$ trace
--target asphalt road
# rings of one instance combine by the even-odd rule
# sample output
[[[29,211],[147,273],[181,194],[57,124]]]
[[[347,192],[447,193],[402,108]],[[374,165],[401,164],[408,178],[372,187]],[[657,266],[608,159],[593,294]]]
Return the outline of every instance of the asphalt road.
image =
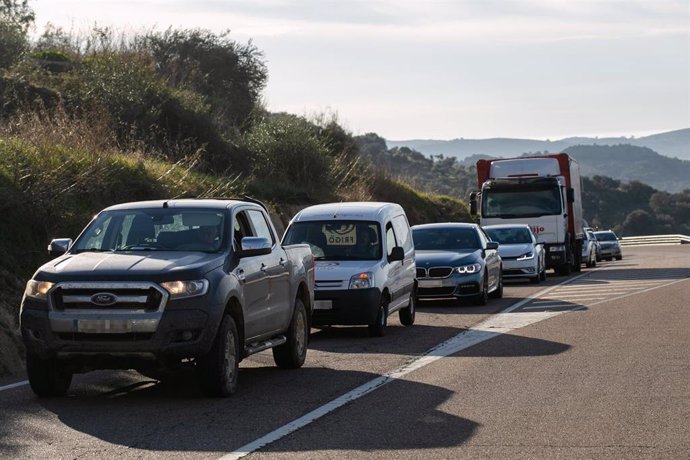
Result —
[[[76,376],[66,398],[37,399],[25,383],[11,388],[0,382],[0,458],[238,458],[355,458],[690,458],[690,246],[625,248],[623,261],[607,262],[569,278],[551,276],[542,284],[507,282],[503,299],[490,301],[487,307],[465,307],[447,303],[423,303],[412,328],[402,327],[394,316],[389,319],[388,334],[382,338],[369,338],[365,327],[339,327],[313,331],[305,368],[287,371],[275,368],[270,351],[253,356],[241,363],[239,392],[230,399],[205,399],[191,376],[182,376],[170,382],[156,382],[133,372],[104,371]]]

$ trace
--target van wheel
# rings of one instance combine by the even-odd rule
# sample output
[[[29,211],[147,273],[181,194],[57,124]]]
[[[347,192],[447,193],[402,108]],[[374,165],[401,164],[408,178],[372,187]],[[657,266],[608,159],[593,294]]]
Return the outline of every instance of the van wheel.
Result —
[[[207,354],[199,359],[197,370],[199,378],[203,391],[207,396],[218,397],[226,397],[236,393],[238,382],[240,352],[237,328],[234,320],[231,316],[226,314],[222,321],[211,348]]]
[[[368,325],[369,332],[370,336],[375,337],[381,337],[385,335],[387,322],[387,313],[388,303],[385,297],[382,296],[378,310],[376,318],[374,323]]]
[[[300,299],[296,299],[292,319],[287,331],[287,342],[272,349],[274,360],[277,366],[284,369],[297,368],[301,367],[305,361],[307,350],[309,331],[306,310],[303,303]]]
[[[57,359],[45,359],[27,351],[26,360],[26,365],[29,383],[35,394],[41,397],[51,397],[62,396],[68,391],[72,378],[72,373],[64,370]]]
[[[399,318],[402,325],[406,326],[410,326],[414,324],[416,313],[416,306],[417,300],[413,292],[410,296],[409,303],[407,307],[399,311]]]

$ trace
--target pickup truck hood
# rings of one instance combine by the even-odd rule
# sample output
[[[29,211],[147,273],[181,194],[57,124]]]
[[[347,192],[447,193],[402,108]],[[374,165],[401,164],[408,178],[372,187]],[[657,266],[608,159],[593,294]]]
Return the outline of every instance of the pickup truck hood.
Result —
[[[209,254],[201,252],[190,252],[158,251],[153,252],[104,253],[88,252],[77,254],[66,254],[43,265],[34,276],[47,281],[86,280],[94,281],[107,280],[119,281],[124,280],[137,280],[160,281],[179,279],[188,279],[202,277],[205,273],[223,265],[225,254]]]
[[[442,251],[416,250],[416,265],[420,267],[452,267],[471,264],[481,261],[481,250],[461,252],[451,251]]]

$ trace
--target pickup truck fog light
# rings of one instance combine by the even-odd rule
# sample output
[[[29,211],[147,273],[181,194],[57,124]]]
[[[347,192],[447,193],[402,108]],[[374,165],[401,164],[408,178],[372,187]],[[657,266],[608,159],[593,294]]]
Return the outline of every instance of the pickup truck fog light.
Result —
[[[349,289],[363,289],[370,288],[373,283],[373,279],[372,281],[373,274],[369,272],[360,273],[355,275],[351,277],[349,285]]]
[[[203,280],[183,281],[175,281],[160,283],[160,285],[170,293],[171,299],[176,299],[187,298],[205,295],[208,290],[209,282],[204,279]]]
[[[47,294],[50,289],[54,286],[54,283],[45,281],[38,281],[33,279],[28,281],[26,287],[24,295],[28,297],[44,300],[47,298]]]

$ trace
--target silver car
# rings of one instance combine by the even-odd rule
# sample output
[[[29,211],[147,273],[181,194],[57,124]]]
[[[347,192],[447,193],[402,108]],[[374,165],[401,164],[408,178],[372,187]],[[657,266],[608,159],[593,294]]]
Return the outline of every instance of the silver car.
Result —
[[[585,237],[583,240],[582,252],[582,256],[581,260],[585,263],[586,267],[591,268],[596,267],[597,257],[598,248],[599,244],[594,235],[592,231],[585,231]]]
[[[522,224],[487,225],[483,228],[492,240],[499,243],[498,251],[503,261],[503,277],[528,278],[533,284],[546,279],[545,270],[545,255],[542,243],[539,243],[528,225]]]
[[[610,260],[614,259],[619,260],[623,258],[621,249],[618,238],[614,232],[610,230],[604,231],[597,231],[593,233],[600,243],[601,247],[601,255],[603,260]]]

